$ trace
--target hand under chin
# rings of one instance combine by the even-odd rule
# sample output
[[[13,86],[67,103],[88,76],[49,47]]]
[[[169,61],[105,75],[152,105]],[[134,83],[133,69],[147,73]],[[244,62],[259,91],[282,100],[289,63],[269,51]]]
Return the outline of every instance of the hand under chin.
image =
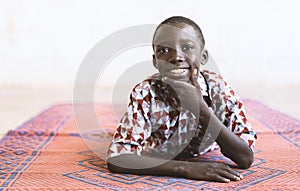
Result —
[[[190,83],[191,83],[191,81],[189,77],[179,77],[167,76],[170,80],[179,81]]]

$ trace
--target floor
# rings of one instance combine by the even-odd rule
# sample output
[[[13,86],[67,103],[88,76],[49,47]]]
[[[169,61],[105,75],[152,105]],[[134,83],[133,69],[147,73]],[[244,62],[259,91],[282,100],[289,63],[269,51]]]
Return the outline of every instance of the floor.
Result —
[[[73,93],[73,87],[69,86],[57,86],[37,87],[15,86],[13,87],[0,87],[0,118],[2,126],[0,128],[0,138],[4,136],[8,130],[14,129],[23,123],[36,115],[51,105],[59,103],[72,103]],[[292,86],[265,86],[261,85],[255,86],[243,86],[235,85],[235,88],[241,97],[252,98],[260,101],[271,107],[287,114],[299,120],[300,120],[299,100],[300,94],[300,85]],[[105,102],[110,101],[110,94],[105,90],[95,92],[96,100]]]

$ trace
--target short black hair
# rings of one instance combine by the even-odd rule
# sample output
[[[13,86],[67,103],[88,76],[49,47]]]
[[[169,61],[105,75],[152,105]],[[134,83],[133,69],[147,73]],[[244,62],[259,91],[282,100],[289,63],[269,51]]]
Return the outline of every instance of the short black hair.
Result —
[[[173,16],[168,18],[159,24],[156,29],[153,36],[153,42],[156,35],[157,31],[162,25],[169,24],[180,23],[184,23],[193,27],[196,32],[198,33],[198,37],[203,45],[204,48],[205,44],[205,40],[201,29],[195,22],[188,18],[181,16]]]

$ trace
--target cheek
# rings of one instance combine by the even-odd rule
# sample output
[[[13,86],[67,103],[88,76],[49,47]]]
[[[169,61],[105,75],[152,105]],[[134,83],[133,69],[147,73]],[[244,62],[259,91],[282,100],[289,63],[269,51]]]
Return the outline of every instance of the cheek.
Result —
[[[161,63],[158,63],[157,65],[157,69],[160,73],[164,73],[166,69],[165,70],[165,66]]]
[[[192,68],[199,68],[200,66],[200,59],[199,59],[195,57],[190,57],[189,62],[190,63]]]

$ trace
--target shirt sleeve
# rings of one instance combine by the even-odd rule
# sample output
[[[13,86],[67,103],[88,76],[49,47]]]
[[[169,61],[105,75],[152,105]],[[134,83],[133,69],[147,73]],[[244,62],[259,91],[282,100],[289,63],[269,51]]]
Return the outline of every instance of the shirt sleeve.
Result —
[[[256,133],[252,128],[247,116],[244,104],[242,100],[231,86],[225,80],[225,120],[224,124],[234,133],[241,138],[248,144],[252,151],[254,151],[254,149],[257,137]]]
[[[151,132],[151,127],[149,119],[150,113],[149,115],[150,105],[150,84],[146,81],[145,81],[135,86],[130,95],[130,99],[127,107],[126,112],[120,121],[116,131],[114,134],[113,139],[108,151],[108,157],[112,157],[117,156],[121,154],[134,154],[141,155],[141,151],[143,150],[143,145],[146,139],[150,136]]]

